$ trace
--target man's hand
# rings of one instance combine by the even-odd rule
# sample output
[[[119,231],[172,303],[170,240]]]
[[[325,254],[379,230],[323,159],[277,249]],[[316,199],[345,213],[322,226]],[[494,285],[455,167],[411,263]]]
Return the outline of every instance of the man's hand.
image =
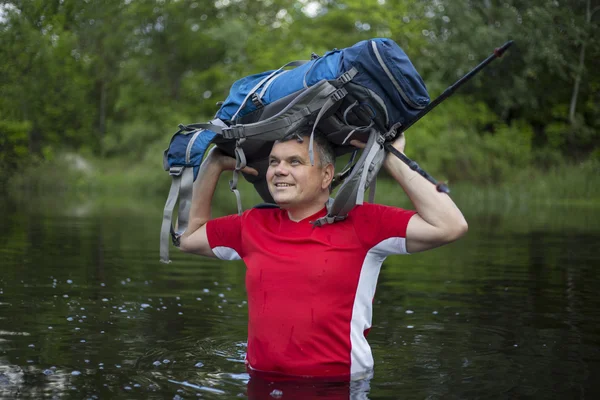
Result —
[[[211,204],[217,183],[222,172],[228,170],[234,170],[236,166],[236,160],[224,153],[215,146],[210,151],[201,165],[199,174],[194,184],[188,227],[180,239],[180,250],[197,254],[209,257],[216,257],[209,245],[206,229],[206,224],[211,218]],[[253,168],[247,166],[240,171],[253,175],[258,175],[258,171]]]
[[[397,150],[404,154],[404,151],[406,143],[404,132],[401,132],[397,137],[392,144],[393,147]],[[389,154],[388,153],[388,157],[394,155]]]
[[[393,148],[394,147],[399,151],[403,153],[404,153],[404,150],[406,142],[405,137],[403,131],[394,141],[392,144]],[[358,140],[352,140],[351,139],[350,144],[360,149],[364,149],[366,147],[366,143],[362,142]],[[392,155],[387,155],[390,156],[394,156]]]
[[[235,170],[236,164],[236,159],[227,155],[215,146],[209,151],[209,152],[206,158],[203,163],[207,163],[207,166],[212,165],[218,166],[221,171],[231,170]],[[247,166],[240,171],[252,175],[258,175],[258,171],[251,167]]]
[[[388,153],[384,162],[384,166],[389,173],[402,187],[411,200],[418,213],[411,218],[407,227],[406,238],[406,248],[409,253],[419,252],[446,244],[458,239],[467,232],[468,226],[462,214],[448,195],[437,192],[434,186],[421,177],[393,154]],[[392,146],[403,154],[406,142],[403,132],[393,141]],[[351,144],[358,148],[365,149],[365,143],[353,139]]]

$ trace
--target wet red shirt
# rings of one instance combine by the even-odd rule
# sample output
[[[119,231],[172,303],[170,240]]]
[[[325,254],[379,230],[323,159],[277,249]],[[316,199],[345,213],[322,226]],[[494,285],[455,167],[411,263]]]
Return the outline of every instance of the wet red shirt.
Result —
[[[388,254],[406,254],[406,228],[409,220],[416,212],[374,204],[364,204],[353,209],[345,220],[320,227],[313,227],[309,222],[325,215],[325,209],[299,222],[290,221],[287,211],[278,208],[249,210],[240,215],[232,215],[208,221],[207,232],[209,244],[217,257],[227,260],[241,259],[245,262],[249,315],[247,364],[251,370],[300,376],[353,376],[372,370],[373,358],[365,336],[371,326],[372,304],[380,268]]]

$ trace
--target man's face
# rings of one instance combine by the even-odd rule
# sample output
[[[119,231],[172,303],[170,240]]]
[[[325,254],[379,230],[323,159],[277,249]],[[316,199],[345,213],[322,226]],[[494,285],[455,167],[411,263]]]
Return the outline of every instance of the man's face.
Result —
[[[321,167],[316,145],[314,149],[314,167],[310,162],[308,149],[309,141],[305,140],[301,143],[296,140],[275,143],[271,151],[269,159],[269,165],[266,176],[269,190],[276,203],[284,209],[310,207],[318,202],[323,204],[329,194],[328,189],[329,184],[325,166]]]

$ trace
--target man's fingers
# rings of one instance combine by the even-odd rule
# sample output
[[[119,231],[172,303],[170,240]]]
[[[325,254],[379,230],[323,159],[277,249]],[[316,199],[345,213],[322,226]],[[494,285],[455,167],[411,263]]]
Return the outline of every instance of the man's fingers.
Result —
[[[251,167],[248,166],[244,168],[241,171],[248,174],[256,176],[258,175],[258,171],[255,169]]]
[[[355,139],[350,141],[350,144],[358,148],[363,149],[365,148],[366,144],[366,143],[360,141]]]

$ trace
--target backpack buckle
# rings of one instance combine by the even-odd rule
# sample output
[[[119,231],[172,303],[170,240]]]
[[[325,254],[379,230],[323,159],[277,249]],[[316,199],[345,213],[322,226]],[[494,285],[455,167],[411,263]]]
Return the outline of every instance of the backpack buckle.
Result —
[[[261,100],[257,94],[258,93],[253,93],[252,97],[251,95],[251,100],[254,105],[255,105],[257,109],[263,108],[264,107],[264,103]]]
[[[171,166],[169,169],[169,175],[174,176],[180,176],[182,173],[184,169],[184,166]]]
[[[182,235],[180,234],[174,233],[176,232],[171,232],[171,238],[172,242],[175,247],[180,247],[180,239]]]
[[[340,216],[338,215],[334,216],[330,216],[329,214],[325,216],[318,219],[314,221],[310,221],[311,224],[315,227],[320,227],[325,225],[326,224],[333,224],[333,223],[345,220],[347,216]]]
[[[238,139],[245,138],[246,136],[244,130],[244,126],[232,126],[227,128],[223,127],[222,130],[222,136],[227,139]]]
[[[390,130],[383,135],[386,140],[386,141],[390,141],[396,138],[398,130],[402,128],[403,124],[399,122],[397,123],[395,123],[390,129]]]
[[[336,102],[344,98],[348,93],[346,89],[342,88],[340,88],[333,92],[330,97],[334,102]]]
[[[178,127],[180,130],[180,132],[188,132],[197,130],[191,127],[180,123],[179,125],[178,123]]]
[[[343,85],[351,81],[358,72],[356,68],[354,67],[349,70],[345,72],[340,76],[336,79],[341,85]]]
[[[345,73],[341,75],[338,79],[338,80],[342,85],[347,83],[348,82],[352,79],[352,76],[348,73],[350,72],[345,72]]]

